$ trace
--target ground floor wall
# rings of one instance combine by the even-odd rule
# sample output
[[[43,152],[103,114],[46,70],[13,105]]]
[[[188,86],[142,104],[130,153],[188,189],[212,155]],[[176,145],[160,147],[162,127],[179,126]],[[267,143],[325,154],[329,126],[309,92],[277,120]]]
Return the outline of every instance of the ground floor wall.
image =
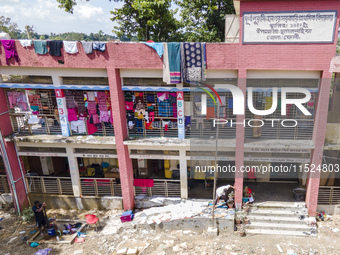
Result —
[[[90,209],[107,210],[122,210],[123,206],[122,201],[124,200],[120,197],[109,197],[111,196],[103,197],[87,197],[77,198],[73,196],[61,195],[54,195],[42,194],[30,193],[29,198],[32,205],[35,201],[39,201],[40,203],[45,202],[46,204],[46,208],[51,209],[64,209],[66,210],[75,209],[92,210]]]

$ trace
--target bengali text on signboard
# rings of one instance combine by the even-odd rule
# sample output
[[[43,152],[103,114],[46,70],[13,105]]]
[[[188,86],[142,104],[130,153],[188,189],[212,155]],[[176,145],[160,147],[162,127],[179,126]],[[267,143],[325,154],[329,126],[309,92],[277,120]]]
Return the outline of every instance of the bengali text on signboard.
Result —
[[[250,12],[243,13],[243,44],[258,44],[265,43],[269,44],[274,43],[333,43],[337,17],[337,11],[305,11],[303,12],[297,12],[257,13],[248,13]]]

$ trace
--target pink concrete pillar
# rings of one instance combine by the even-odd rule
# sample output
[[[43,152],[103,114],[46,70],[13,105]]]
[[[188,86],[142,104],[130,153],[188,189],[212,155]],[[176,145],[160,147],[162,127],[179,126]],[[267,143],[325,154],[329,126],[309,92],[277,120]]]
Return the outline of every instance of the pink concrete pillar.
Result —
[[[22,177],[20,166],[19,159],[16,152],[14,142],[8,142],[4,141],[5,149],[5,153],[9,162],[10,168],[6,167],[6,173],[14,203],[16,211],[21,211],[29,205],[28,200],[25,188],[25,182]],[[2,133],[3,138],[13,132],[8,111],[6,96],[4,90],[0,88],[0,129]],[[15,182],[15,188],[16,194],[13,193],[15,193],[10,180],[9,172],[10,170],[13,177],[13,181]],[[19,205],[18,207],[16,203],[15,196],[16,195],[18,200]]]
[[[119,69],[111,68],[107,68],[109,83],[114,126],[116,146],[118,158],[120,176],[122,192],[124,210],[130,210],[134,209],[134,198],[133,175],[133,170],[132,161],[129,156],[128,146],[123,143],[128,135],[126,121],[126,116],[124,94],[122,90],[120,71]]]
[[[243,190],[243,174],[240,170],[241,168],[244,164],[244,157],[245,127],[241,124],[237,124],[236,127],[236,137],[235,160],[235,164],[236,168],[235,177],[235,204],[237,209],[241,209],[242,204]],[[245,96],[246,94],[246,83],[247,71],[245,70],[239,70],[238,73],[238,86],[242,91]],[[237,115],[236,120],[237,123],[243,123],[245,119],[245,115]]]
[[[329,103],[330,87],[331,89],[332,72],[324,71],[321,78],[315,113],[315,117],[313,135],[313,141],[315,145],[315,149],[311,152],[310,168],[315,166],[315,172],[309,172],[307,182],[306,204],[307,204],[309,216],[315,216],[317,208],[318,197],[320,180],[320,176],[321,172],[318,170],[322,165],[323,161],[322,160],[326,129]]]

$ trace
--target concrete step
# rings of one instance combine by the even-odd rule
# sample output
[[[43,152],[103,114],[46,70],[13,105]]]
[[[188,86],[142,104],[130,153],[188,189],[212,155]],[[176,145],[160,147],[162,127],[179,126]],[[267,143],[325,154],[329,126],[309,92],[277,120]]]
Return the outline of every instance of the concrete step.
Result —
[[[245,227],[248,229],[262,229],[277,230],[282,231],[280,230],[287,231],[293,230],[296,231],[303,231],[310,232],[312,228],[313,229],[316,230],[316,227],[311,227],[306,224],[291,224],[284,222],[279,223],[257,222],[251,221],[250,224],[246,224]]]
[[[250,205],[250,208],[273,208],[277,209],[288,210],[298,208],[305,208],[305,202],[262,202],[260,203],[256,203],[252,205]]]
[[[282,223],[293,224],[306,225],[306,224],[305,220],[300,220],[299,217],[285,217],[275,216],[271,216],[255,215],[249,214],[247,217],[249,218],[251,222],[255,222],[274,223],[278,223],[278,224]]]
[[[291,211],[287,210],[269,209],[252,209],[249,213],[249,215],[255,215],[272,216],[272,217],[274,216],[291,217],[308,216],[308,214],[307,210],[297,210]]]
[[[274,235],[278,235],[283,236],[281,235],[290,236],[294,236],[317,237],[317,234],[310,234],[310,231],[304,231],[282,230],[278,230],[260,229],[247,229],[246,232],[248,234],[261,234]]]

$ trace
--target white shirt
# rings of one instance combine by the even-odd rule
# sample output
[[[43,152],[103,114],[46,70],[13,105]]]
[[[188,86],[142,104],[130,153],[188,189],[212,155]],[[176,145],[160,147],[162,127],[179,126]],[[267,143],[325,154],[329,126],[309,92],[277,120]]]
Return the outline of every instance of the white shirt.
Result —
[[[249,202],[254,202],[254,199],[252,195],[250,198],[249,196]]]
[[[78,52],[77,45],[77,41],[63,41],[64,45],[65,52],[69,53],[70,54],[74,54]]]
[[[227,193],[224,191],[226,189],[227,191],[230,187],[230,185],[227,185],[219,187],[216,191],[216,196],[219,197],[223,196]]]

